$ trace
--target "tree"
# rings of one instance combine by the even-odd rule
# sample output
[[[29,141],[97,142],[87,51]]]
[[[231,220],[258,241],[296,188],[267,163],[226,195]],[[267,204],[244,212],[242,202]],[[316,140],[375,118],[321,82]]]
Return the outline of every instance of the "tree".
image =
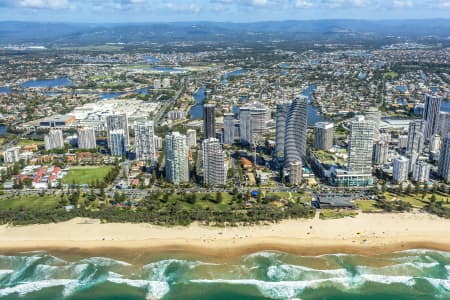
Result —
[[[223,201],[223,197],[221,192],[216,192],[215,203],[219,204],[220,203]]]
[[[420,191],[420,184],[418,181],[415,185],[415,193],[419,193]]]
[[[430,199],[431,204],[432,203],[435,203],[437,199],[436,195],[437,194],[433,193]]]
[[[59,203],[60,205],[60,206],[64,207],[69,205],[70,204],[69,199],[68,199],[66,194],[62,193],[64,194],[61,194],[61,198]]]
[[[406,189],[406,194],[409,194],[407,195],[411,194],[412,190],[412,188],[411,184],[408,184],[407,188]]]
[[[196,197],[194,193],[188,193],[190,194],[186,194],[185,199],[186,202],[193,205],[193,203],[194,205],[196,201]]]
[[[100,188],[100,198],[103,200],[105,200],[106,196],[104,187],[102,185]]]
[[[163,196],[163,199],[162,197],[161,202],[166,203],[169,201],[169,193],[165,193]]]

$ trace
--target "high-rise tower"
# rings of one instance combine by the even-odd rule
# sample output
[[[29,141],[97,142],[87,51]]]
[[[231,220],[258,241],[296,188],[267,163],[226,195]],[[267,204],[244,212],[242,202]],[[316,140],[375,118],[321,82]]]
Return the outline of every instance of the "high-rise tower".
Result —
[[[128,123],[128,119],[126,114],[114,114],[106,117],[106,121],[108,136],[108,144],[110,149],[111,149],[110,132],[113,130],[124,130],[125,146],[129,146],[129,134]]]
[[[244,145],[251,145],[253,144],[252,135],[252,125],[251,108],[249,107],[241,107],[239,111],[240,127],[240,142]]]
[[[424,120],[414,120],[409,123],[408,138],[406,152],[409,156],[413,153],[417,153],[418,154],[422,153],[424,145],[424,136],[425,124],[426,124]]]
[[[293,101],[289,108],[286,118],[285,140],[284,147],[285,162],[285,166],[289,166],[292,162],[293,163],[297,161],[302,161],[306,154],[307,128],[307,112],[308,98],[305,96],[300,96]]]
[[[287,115],[291,102],[289,101],[282,101],[277,103],[276,108],[276,136],[275,153],[275,157],[280,160],[284,158],[284,145],[285,141],[286,119]]]
[[[360,173],[371,173],[372,158],[373,148],[374,140],[373,142],[374,130],[375,124],[371,121],[365,120],[363,116],[357,116],[351,123],[351,132],[349,142],[349,148],[348,167],[351,172]]]
[[[224,128],[223,135],[223,140],[224,144],[231,145],[234,143],[234,114],[232,113],[225,113],[224,116],[224,123],[223,130]]]
[[[226,185],[226,173],[224,163],[224,152],[220,143],[218,139],[212,138],[203,141],[202,146],[202,152],[204,175],[204,183],[206,186],[221,185]]]
[[[86,128],[82,128],[78,129],[78,148],[81,149],[95,149],[96,147],[96,138],[95,129],[91,127],[84,127]]]
[[[444,139],[442,142],[441,146],[439,163],[438,170],[439,176],[443,179],[448,182],[450,182],[450,132]]]
[[[317,122],[316,124],[315,122],[314,133],[314,147],[317,149],[325,150],[329,150],[333,146],[334,134],[334,124],[329,122]]]
[[[216,129],[215,108],[215,104],[204,104],[203,108],[204,128],[204,137],[205,139],[212,138],[216,138]]]
[[[426,122],[425,127],[425,140],[427,141],[435,134],[439,134],[440,127],[439,120],[440,110],[442,101],[442,97],[436,94],[425,94],[425,100],[423,118]]]
[[[174,132],[169,135],[166,135],[165,160],[165,164],[166,179],[174,184],[178,184],[189,181],[188,149],[186,141],[186,137],[178,132]]]
[[[154,162],[156,157],[155,137],[154,132],[154,125],[152,121],[148,121],[146,122],[135,122],[134,126],[135,132],[136,155],[136,159],[150,164]]]

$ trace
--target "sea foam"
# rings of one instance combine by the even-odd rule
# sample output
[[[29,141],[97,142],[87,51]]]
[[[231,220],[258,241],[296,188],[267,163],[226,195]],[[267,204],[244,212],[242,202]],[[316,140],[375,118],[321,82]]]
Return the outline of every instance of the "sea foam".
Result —
[[[7,296],[13,294],[17,294],[21,296],[25,295],[29,293],[36,292],[46,288],[61,286],[65,286],[71,284],[75,280],[54,279],[56,280],[47,280],[32,282],[28,282],[19,284],[15,286],[6,288],[0,289],[0,296]]]

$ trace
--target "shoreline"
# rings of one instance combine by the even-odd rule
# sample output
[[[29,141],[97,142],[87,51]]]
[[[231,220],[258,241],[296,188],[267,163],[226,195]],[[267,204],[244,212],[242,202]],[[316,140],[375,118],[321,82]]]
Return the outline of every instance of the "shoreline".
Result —
[[[188,254],[215,259],[227,259],[240,257],[244,255],[262,251],[278,251],[308,256],[341,253],[369,255],[385,254],[403,250],[423,248],[450,252],[450,220],[422,213],[404,213],[402,214],[361,214],[353,218],[328,220],[312,219],[286,220],[276,224],[244,227],[228,227],[222,228],[202,226],[196,223],[186,227],[164,227],[145,224],[117,223],[101,224],[99,220],[93,220],[78,218],[66,222],[41,225],[13,226],[6,225],[0,226],[0,253],[15,253],[27,251],[43,251],[87,255],[101,255],[109,254],[119,257],[131,257],[148,254]]]

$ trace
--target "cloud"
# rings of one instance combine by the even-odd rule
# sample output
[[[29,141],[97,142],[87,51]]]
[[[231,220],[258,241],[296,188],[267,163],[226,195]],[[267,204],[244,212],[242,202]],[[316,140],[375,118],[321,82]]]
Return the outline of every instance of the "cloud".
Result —
[[[284,2],[288,2],[287,1],[279,0],[210,0],[211,3],[217,3],[227,5],[233,5],[253,7],[266,7],[270,5]]]
[[[19,0],[17,4],[18,6],[26,8],[32,8],[47,9],[45,8],[54,9],[62,9],[69,8],[70,4],[68,0]]]
[[[313,3],[311,1],[307,0],[297,0],[295,4],[295,7],[298,8],[309,8],[313,7]]]
[[[437,7],[444,9],[450,9],[450,0],[441,0],[437,5]]]
[[[367,0],[353,0],[351,1],[355,7],[364,7],[370,5],[369,1]]]
[[[415,4],[414,3],[412,0],[393,0],[392,5],[395,8],[410,8],[414,7]]]
[[[192,3],[185,4],[181,4],[170,2],[162,4],[162,8],[172,11],[188,12],[192,12],[196,13],[200,11],[201,10],[199,5]]]
[[[267,6],[269,4],[269,0],[249,0],[245,1],[242,2],[244,2],[248,5],[252,6],[256,6],[260,7]]]

